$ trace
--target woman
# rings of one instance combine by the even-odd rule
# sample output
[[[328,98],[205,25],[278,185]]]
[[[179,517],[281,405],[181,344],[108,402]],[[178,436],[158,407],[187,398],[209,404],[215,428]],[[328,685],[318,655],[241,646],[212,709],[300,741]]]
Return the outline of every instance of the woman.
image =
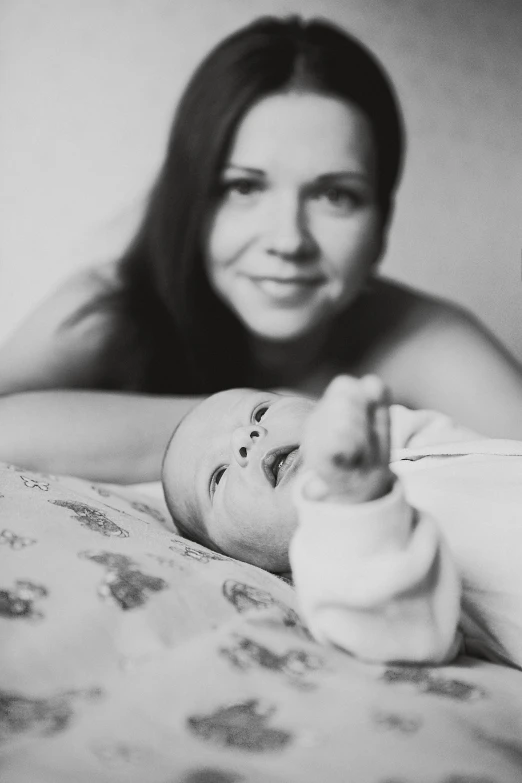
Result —
[[[440,409],[487,435],[522,438],[522,371],[473,318],[456,307],[375,277],[384,248],[402,162],[404,141],[400,111],[392,89],[380,65],[361,44],[330,23],[292,19],[261,19],[225,39],[198,67],[180,102],[163,166],[136,237],[119,263],[78,275],[51,298],[18,330],[0,352],[1,432],[0,458],[35,467],[109,480],[141,481],[158,479],[162,454],[172,428],[200,396],[233,386],[285,387],[316,396],[336,373],[379,374],[397,401],[413,407]]]

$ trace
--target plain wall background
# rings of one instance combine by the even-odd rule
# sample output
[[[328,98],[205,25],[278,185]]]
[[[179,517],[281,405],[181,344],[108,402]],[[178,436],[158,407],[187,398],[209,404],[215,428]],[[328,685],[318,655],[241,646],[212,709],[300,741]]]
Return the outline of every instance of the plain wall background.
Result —
[[[391,73],[404,109],[408,135],[407,161],[383,272],[432,293],[448,297],[471,308],[522,361],[522,2],[513,0],[87,0],[0,0],[0,340],[58,281],[82,265],[118,255],[136,226],[149,186],[161,162],[175,103],[190,73],[211,45],[239,26],[262,13],[324,15],[350,29],[372,48]]]

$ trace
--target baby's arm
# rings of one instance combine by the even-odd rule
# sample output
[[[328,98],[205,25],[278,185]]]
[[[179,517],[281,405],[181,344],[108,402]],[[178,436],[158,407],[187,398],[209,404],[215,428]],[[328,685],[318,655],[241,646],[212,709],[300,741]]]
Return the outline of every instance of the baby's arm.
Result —
[[[460,611],[460,584],[449,552],[434,521],[415,511],[407,504],[401,485],[389,470],[389,414],[385,390],[378,378],[370,377],[359,380],[343,376],[332,382],[309,419],[303,442],[304,473],[295,494],[300,523],[291,544],[290,558],[294,580],[303,612],[313,634],[321,641],[332,643],[366,661],[440,663],[451,659],[457,653],[460,637],[457,628]]]

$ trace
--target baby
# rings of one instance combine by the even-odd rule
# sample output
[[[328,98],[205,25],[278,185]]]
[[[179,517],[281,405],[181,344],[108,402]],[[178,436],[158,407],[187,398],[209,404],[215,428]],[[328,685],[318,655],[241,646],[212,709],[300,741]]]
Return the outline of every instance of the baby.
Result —
[[[479,437],[452,424],[446,417],[426,412],[415,413],[399,406],[389,407],[382,383],[372,375],[360,380],[341,375],[332,382],[318,403],[303,397],[244,389],[229,390],[209,397],[189,413],[176,429],[165,455],[163,477],[166,501],[181,532],[211,549],[282,575],[291,570],[304,619],[317,640],[334,644],[366,661],[440,663],[452,660],[462,647],[461,625],[477,642],[474,649],[492,659],[513,663],[513,655],[484,628],[483,617],[469,610],[463,619],[461,608],[461,581],[440,528],[429,513],[415,511],[406,500],[403,483],[390,468],[390,450],[408,446],[405,462],[415,466],[414,447],[427,442],[461,444]]]

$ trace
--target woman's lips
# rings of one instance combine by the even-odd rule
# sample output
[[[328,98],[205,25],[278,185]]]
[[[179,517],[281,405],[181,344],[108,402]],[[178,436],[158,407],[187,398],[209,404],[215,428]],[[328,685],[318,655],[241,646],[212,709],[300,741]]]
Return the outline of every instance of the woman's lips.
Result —
[[[288,278],[276,277],[258,277],[250,276],[249,279],[261,292],[270,298],[280,301],[290,300],[291,301],[296,300],[304,296],[309,296],[323,281],[323,277],[292,277]]]

